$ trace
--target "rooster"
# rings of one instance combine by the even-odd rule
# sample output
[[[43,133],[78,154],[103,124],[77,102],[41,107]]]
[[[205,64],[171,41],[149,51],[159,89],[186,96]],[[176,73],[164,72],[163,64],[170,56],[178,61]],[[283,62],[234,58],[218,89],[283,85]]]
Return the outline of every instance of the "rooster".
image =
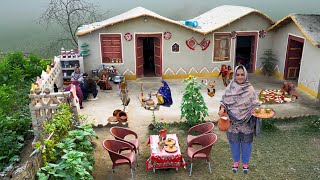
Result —
[[[212,88],[212,92],[208,87],[207,90],[208,91],[207,94],[211,97],[213,97],[215,94],[215,87],[214,89],[215,85],[215,81],[214,81],[210,83],[209,84],[210,88]]]

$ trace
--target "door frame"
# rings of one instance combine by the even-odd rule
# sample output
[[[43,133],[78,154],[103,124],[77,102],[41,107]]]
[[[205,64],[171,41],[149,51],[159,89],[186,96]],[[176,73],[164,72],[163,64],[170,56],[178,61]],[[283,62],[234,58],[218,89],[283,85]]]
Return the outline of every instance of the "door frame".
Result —
[[[258,32],[237,32],[237,37],[239,36],[252,36],[254,37],[254,41],[256,42],[252,43],[251,44],[251,50],[253,46],[254,51],[253,54],[252,66],[253,65],[251,69],[252,69],[252,71],[248,70],[247,71],[251,73],[254,73],[256,69],[257,52],[258,44]],[[237,42],[237,38],[236,38],[235,42],[234,57],[234,63],[232,64],[235,64],[236,60],[236,54]]]
[[[282,78],[287,79],[288,73],[288,68],[289,52],[290,45],[289,42],[290,40],[294,40],[299,42],[303,44],[302,48],[303,47],[304,47],[304,38],[302,37],[297,36],[292,34],[288,34],[287,42],[286,55],[285,60],[284,73],[284,77]],[[301,61],[303,53],[303,49],[305,49],[303,48],[301,53],[300,66],[301,68]]]
[[[162,75],[162,61],[163,53],[162,40],[163,34],[159,32],[160,33],[135,33],[134,38],[135,38],[134,43],[135,43],[134,48],[135,65],[135,72],[136,78],[138,78],[137,71],[137,59],[136,55],[137,49],[137,39],[141,37],[150,37],[159,38],[160,42],[160,52],[161,50],[160,57],[160,78]]]

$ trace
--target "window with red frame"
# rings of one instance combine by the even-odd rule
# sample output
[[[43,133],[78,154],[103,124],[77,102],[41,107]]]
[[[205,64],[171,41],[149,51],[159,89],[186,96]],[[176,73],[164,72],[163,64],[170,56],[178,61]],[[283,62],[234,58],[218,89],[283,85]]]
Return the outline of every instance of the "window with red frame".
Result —
[[[230,34],[214,34],[214,56],[213,61],[226,61],[230,60],[230,45],[231,41]]]
[[[101,35],[100,36],[101,44],[102,62],[103,63],[121,63],[123,62],[122,57],[121,37],[121,35],[119,34],[103,34]]]

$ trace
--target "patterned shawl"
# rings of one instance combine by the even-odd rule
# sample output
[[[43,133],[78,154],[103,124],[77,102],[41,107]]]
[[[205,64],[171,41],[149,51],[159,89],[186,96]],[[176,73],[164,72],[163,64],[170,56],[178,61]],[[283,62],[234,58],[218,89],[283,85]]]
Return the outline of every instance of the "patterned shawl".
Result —
[[[248,78],[248,74],[245,68],[245,67],[242,66],[244,70],[245,76],[245,80],[242,84],[238,84],[235,79],[236,77],[236,73],[239,67],[238,65],[235,69],[235,74],[232,80],[228,86],[227,87],[223,96],[222,97],[221,103],[226,107],[226,110],[231,111],[235,118],[241,121],[245,121],[249,119],[252,115],[251,114],[251,110],[256,107],[259,106],[259,103],[257,95],[252,85],[249,83]]]
[[[164,99],[164,104],[162,104],[162,105],[169,107],[171,106],[173,102],[172,100],[170,87],[168,85],[166,81],[162,80],[161,82],[162,82],[164,86],[162,86],[158,89],[158,93],[161,94]]]

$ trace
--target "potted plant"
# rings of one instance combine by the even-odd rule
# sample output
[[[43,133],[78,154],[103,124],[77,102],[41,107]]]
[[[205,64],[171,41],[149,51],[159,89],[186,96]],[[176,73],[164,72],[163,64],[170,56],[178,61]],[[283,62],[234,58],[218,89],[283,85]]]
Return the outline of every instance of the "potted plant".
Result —
[[[262,70],[264,74],[269,76],[273,75],[274,71],[274,68],[276,64],[277,60],[274,55],[272,50],[271,49],[267,49],[264,53],[262,57],[260,58],[263,60],[262,63],[263,67],[262,65]]]
[[[187,85],[186,86],[185,91],[182,98],[181,107],[181,120],[184,116],[186,118],[188,125],[192,126],[197,124],[202,121],[204,121],[204,117],[208,116],[208,109],[201,93],[200,92],[201,87],[202,89],[202,84],[196,81],[196,78],[190,75],[187,79],[183,80],[183,83]]]

